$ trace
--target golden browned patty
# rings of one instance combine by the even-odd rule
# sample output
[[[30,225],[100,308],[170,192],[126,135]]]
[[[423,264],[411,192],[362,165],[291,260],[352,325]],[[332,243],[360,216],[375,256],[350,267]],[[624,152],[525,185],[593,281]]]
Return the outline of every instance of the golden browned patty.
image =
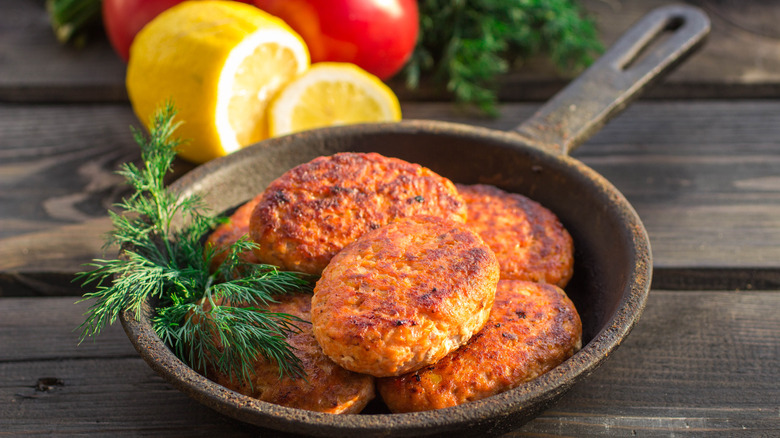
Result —
[[[340,153],[332,156],[320,157],[292,169],[270,184],[252,215],[250,223],[250,235],[261,247],[255,252],[259,260],[289,270],[319,274],[337,252],[366,232],[384,225],[396,218],[423,214],[443,217],[462,222],[466,216],[465,205],[452,182],[419,165],[373,153]]]
[[[492,312],[484,328],[465,345],[436,363],[420,370],[397,377],[377,379],[377,389],[391,412],[407,412],[439,409],[485,398],[513,388],[550,370],[574,354],[581,346],[581,322],[574,305],[562,290],[554,285],[514,280],[500,280]]]
[[[306,378],[295,379],[288,377],[279,378],[279,369],[275,363],[258,356],[254,366],[254,372],[251,382],[242,382],[223,374],[218,374],[209,376],[216,382],[235,391],[264,401],[289,407],[334,414],[349,413],[359,413],[374,396],[374,380],[372,376],[357,374],[344,369],[325,356],[314,338],[310,324],[297,323],[302,332],[288,335],[287,340],[290,346],[294,348],[296,356],[301,359]],[[287,313],[309,321],[311,309],[311,294],[300,293],[276,297],[279,302],[269,304],[269,311]]]
[[[479,236],[460,223],[433,217],[419,216],[398,219],[383,227],[367,233],[338,253],[324,271],[315,287],[312,308],[312,321],[315,336],[326,354],[343,367],[358,372],[378,376],[398,375],[434,362],[464,343],[483,326],[490,312],[498,279],[498,265],[495,256]]]
[[[458,190],[468,206],[468,214],[467,225],[477,232],[496,254],[501,268],[501,279],[525,280],[555,284],[564,288],[573,274],[574,252],[572,237],[552,212],[533,200],[519,194],[509,193],[490,185],[457,185]]]
[[[215,250],[215,254],[210,268],[215,269],[224,261],[227,256],[227,251],[230,246],[241,238],[245,236],[249,239],[249,227],[250,217],[254,209],[260,200],[261,194],[257,196],[240,206],[235,211],[229,218],[228,222],[219,225],[208,237],[206,243],[206,247],[212,246]],[[247,263],[259,263],[259,262],[253,251],[245,251],[240,254],[240,258]]]

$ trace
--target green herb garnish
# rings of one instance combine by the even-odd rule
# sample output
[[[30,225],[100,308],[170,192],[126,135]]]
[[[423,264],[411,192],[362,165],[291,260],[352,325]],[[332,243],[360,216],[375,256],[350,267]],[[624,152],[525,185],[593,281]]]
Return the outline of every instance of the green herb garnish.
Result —
[[[78,47],[85,45],[87,31],[91,26],[95,26],[101,23],[101,0],[46,0],[45,6],[50,18],[50,23],[57,39],[62,43],[71,43]]]
[[[204,250],[201,239],[222,219],[208,216],[202,201],[197,195],[182,199],[165,187],[164,177],[171,169],[179,142],[170,138],[178,124],[173,122],[175,111],[169,103],[156,113],[148,138],[138,130],[134,130],[135,141],[141,146],[142,168],[126,162],[119,171],[135,191],[116,206],[120,212],[108,211],[114,226],[105,246],[117,245],[123,249],[119,258],[114,260],[95,260],[89,264],[94,270],[77,274],[77,280],[96,285],[96,290],[85,294],[82,301],[94,300],[81,327],[81,339],[98,334],[106,326],[114,323],[122,311],[131,311],[140,319],[141,306],[147,299],[156,298],[158,303],[152,322],[156,332],[172,349],[176,355],[194,369],[204,372],[211,369],[245,381],[252,371],[252,363],[259,354],[279,364],[280,376],[302,377],[303,373],[300,361],[286,342],[285,334],[299,331],[295,324],[305,322],[291,315],[270,312],[264,308],[274,295],[310,289],[310,283],[304,274],[280,271],[274,266],[243,263],[238,254],[255,246],[253,242],[241,239],[231,246],[225,259],[212,273],[209,269],[216,255],[213,249]],[[173,227],[174,217],[189,225],[179,228]]]
[[[576,0],[420,0],[418,4],[420,15],[420,37],[411,59],[405,68],[406,82],[412,88],[416,88],[423,73],[432,73],[433,82],[445,84],[457,101],[474,104],[489,113],[495,113],[498,84],[497,77],[509,71],[512,65],[539,53],[546,53],[561,71],[571,73],[578,71],[591,63],[596,55],[603,50],[592,21],[584,15]]]

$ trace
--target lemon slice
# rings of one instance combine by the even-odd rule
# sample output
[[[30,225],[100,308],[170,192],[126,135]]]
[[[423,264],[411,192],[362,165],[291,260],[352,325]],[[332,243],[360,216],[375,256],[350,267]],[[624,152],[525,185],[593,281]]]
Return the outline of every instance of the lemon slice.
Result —
[[[401,119],[401,111],[398,99],[390,88],[375,76],[350,63],[314,63],[307,71],[284,87],[270,104],[269,113],[269,127],[272,137],[320,127],[371,122],[397,121]]]
[[[145,26],[137,35],[131,47],[126,80],[127,91],[135,113],[142,122],[149,123],[156,109],[166,101],[171,100],[178,111],[178,120],[183,122],[176,134],[185,142],[178,153],[182,158],[199,163],[227,154],[268,137],[267,114],[268,104],[280,89],[308,68],[310,62],[308,51],[302,39],[282,21],[248,4],[225,1],[186,1],[166,10]]]

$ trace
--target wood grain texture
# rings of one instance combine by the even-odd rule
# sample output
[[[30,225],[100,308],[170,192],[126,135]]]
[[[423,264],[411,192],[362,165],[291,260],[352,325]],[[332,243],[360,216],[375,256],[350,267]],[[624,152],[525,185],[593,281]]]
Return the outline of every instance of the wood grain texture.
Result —
[[[780,105],[777,101],[747,101],[637,102],[573,154],[617,185],[636,209],[649,231],[653,248],[657,280],[667,288],[758,288],[780,286]],[[29,287],[44,275],[68,275],[83,269],[81,265],[104,254],[102,236],[110,227],[104,212],[126,192],[119,177],[113,173],[120,163],[139,159],[137,146],[132,141],[129,126],[136,123],[127,104],[109,105],[0,105],[0,288],[3,295],[55,295],[81,293],[76,286],[67,287],[44,280],[42,285]],[[447,120],[503,130],[512,128],[539,107],[535,104],[506,104],[497,119],[479,119],[443,103],[404,103],[405,118]],[[178,162],[176,176],[192,168],[188,163]]]
[[[692,268],[711,269],[728,268],[777,268],[780,258],[780,134],[780,109],[775,101],[685,101],[639,102],[629,108],[572,154],[610,180],[627,198],[638,212],[650,234],[656,269]],[[459,116],[451,110],[448,118],[446,105],[420,104],[410,108],[414,118],[441,118],[505,130],[512,128],[532,113],[533,107],[515,104],[503,106],[502,116],[498,119],[479,122],[465,115]]]
[[[776,292],[695,292],[653,291],[642,319],[623,345],[597,370],[541,416],[506,437],[559,435],[576,436],[668,436],[675,433],[715,436],[769,436],[780,428],[780,407],[777,402],[780,385],[780,295]],[[70,434],[182,436],[221,436],[276,435],[238,423],[203,407],[168,385],[139,358],[119,326],[110,326],[100,337],[77,346],[77,337],[73,330],[81,321],[84,303],[76,305],[71,298],[2,298],[0,318],[0,435],[45,434]]]
[[[708,12],[714,26],[707,45],[573,154],[614,183],[635,207],[650,233],[654,256],[654,286],[643,318],[622,346],[594,373],[536,419],[506,436],[780,437],[780,175],[780,1],[687,0]],[[42,0],[3,0],[0,18],[0,436],[282,436],[225,417],[193,401],[162,380],[140,358],[118,325],[107,328],[101,336],[78,345],[79,328],[88,303],[75,303],[84,290],[70,280],[85,262],[104,255],[102,234],[111,227],[105,212],[128,191],[114,172],[121,163],[140,160],[128,127],[138,124],[127,101],[124,85],[125,67],[99,31],[84,49],[60,46],[52,35]],[[535,59],[501,79],[501,116],[488,120],[444,102],[448,97],[427,85],[415,91],[406,90],[399,78],[390,83],[401,96],[406,119],[436,119],[507,130],[526,118],[568,81],[542,59]],[[582,0],[582,4],[596,19],[606,46],[649,10],[675,0]],[[177,160],[171,181],[194,166]]]
[[[93,34],[86,47],[61,46],[55,38],[49,23],[44,0],[4,0],[0,17],[0,101],[19,102],[44,102],[73,101],[79,102],[102,101],[127,101],[127,96],[124,86],[125,64],[114,54],[101,28]]]
[[[42,0],[4,0],[0,28],[0,102],[119,102],[127,99],[124,83],[125,65],[112,51],[100,29],[93,34],[89,44],[82,48],[60,46],[53,37]],[[690,0],[681,2],[701,6],[709,15],[712,22],[712,32],[707,45],[679,69],[646,95],[652,98],[759,97],[780,96],[780,47],[776,25],[780,15],[780,3],[765,1],[744,2],[732,0]],[[546,59],[540,57],[529,61],[501,79],[501,99],[507,101],[547,99],[571,78],[557,72]],[[605,46],[612,44],[629,26],[653,8],[679,1],[669,0],[584,0],[582,4],[587,12],[595,18],[600,36]],[[404,100],[449,99],[446,94],[428,84],[417,90],[408,90],[404,85],[403,77],[398,77],[390,83]]]
[[[777,314],[780,296],[777,292],[696,292],[652,291],[642,319],[627,340],[607,363],[593,374],[593,379],[578,387],[541,417],[524,428],[523,432],[531,434],[556,432],[574,436],[669,436],[675,434],[715,436],[771,436],[780,430],[780,407],[777,396],[780,392],[780,319]],[[576,433],[566,433],[567,428],[576,428]]]
[[[627,28],[653,9],[670,4],[687,4],[699,7],[710,17],[712,29],[705,45],[678,68],[645,93],[642,98],[682,99],[687,98],[739,98],[776,97],[780,95],[780,45],[776,24],[780,16],[780,3],[769,1],[709,0],[668,1],[662,0],[582,0],[583,8],[595,19],[602,42],[606,48],[617,40]],[[546,100],[562,87],[569,77],[560,75],[545,59],[535,59],[502,78],[501,98],[506,101],[523,100]]]

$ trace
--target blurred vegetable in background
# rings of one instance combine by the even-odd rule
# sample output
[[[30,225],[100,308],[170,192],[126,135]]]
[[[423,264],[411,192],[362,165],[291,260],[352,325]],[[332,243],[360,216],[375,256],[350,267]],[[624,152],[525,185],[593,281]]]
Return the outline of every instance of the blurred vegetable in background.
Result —
[[[498,76],[507,72],[515,65],[539,53],[545,53],[563,73],[571,74],[589,65],[602,50],[593,21],[585,17],[576,0],[419,0],[420,26],[420,39],[413,55],[405,70],[408,85],[415,89],[424,73],[429,73],[437,84],[444,85],[457,101],[475,104],[491,114],[495,111],[496,95],[499,85]]]
[[[416,0],[252,0],[255,6],[283,19],[304,39],[310,51],[312,63],[323,62],[348,62],[356,65],[384,80],[390,78],[404,66],[410,57],[418,39],[419,18]]]
[[[85,44],[86,32],[90,25],[100,23],[101,0],[46,0],[45,6],[50,18],[50,22],[56,38],[62,43],[68,43],[78,46]]]
[[[129,47],[136,33],[147,23],[163,11],[186,0],[46,0],[46,8],[49,14],[52,27],[57,38],[62,43],[71,43],[78,46],[83,44],[88,27],[92,24],[102,23],[108,38],[113,48],[126,63],[129,55]],[[251,0],[233,0],[249,4]]]
[[[593,20],[586,16],[577,0],[417,0],[417,10],[412,11],[413,0],[238,0],[256,5],[278,14],[301,33],[311,49],[313,59],[325,52],[322,58],[312,61],[343,61],[344,47],[350,46],[344,39],[355,38],[354,45],[367,53],[352,56],[351,60],[384,79],[392,75],[405,61],[409,51],[409,36],[418,32],[407,25],[409,17],[419,15],[419,31],[415,47],[403,71],[407,86],[412,89],[418,87],[422,78],[430,78],[432,83],[450,93],[456,101],[474,105],[494,115],[501,75],[520,68],[523,62],[539,54],[546,55],[563,74],[572,75],[588,65],[603,50]],[[104,27],[117,52],[126,60],[126,49],[138,29],[161,10],[184,0],[104,0]],[[75,43],[85,27],[100,19],[100,0],[46,0],[55,33],[60,41]],[[389,30],[396,42],[367,43],[367,34],[378,29]],[[326,32],[324,23],[319,31],[306,30],[323,22],[331,29]],[[388,12],[395,8],[401,20],[396,22]],[[366,20],[373,16],[375,20],[369,27]]]

